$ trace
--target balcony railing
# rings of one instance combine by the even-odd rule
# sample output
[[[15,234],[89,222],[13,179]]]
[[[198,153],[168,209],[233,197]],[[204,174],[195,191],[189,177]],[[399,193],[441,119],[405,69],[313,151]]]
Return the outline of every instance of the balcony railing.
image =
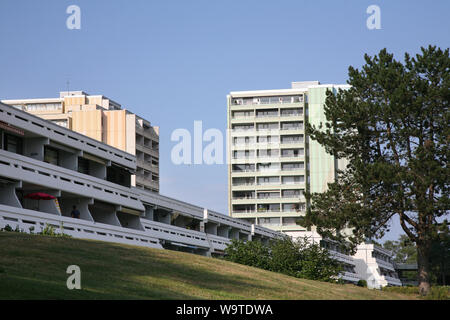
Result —
[[[296,116],[300,116],[304,114],[299,112],[298,112],[296,113],[284,113],[280,114],[280,117],[287,117]]]
[[[47,224],[55,228],[57,233],[64,233],[76,238],[80,238],[98,240],[112,242],[146,246],[154,248],[162,248],[157,237],[155,237],[143,231],[132,229],[96,222],[62,216],[25,209],[8,206],[0,205],[0,229],[8,225],[15,229],[16,225],[21,230],[28,232],[32,227],[34,232],[40,232]]]
[[[61,190],[88,197],[92,197],[104,201],[108,201],[117,204],[140,210],[145,209],[138,199],[138,194],[131,192],[129,188],[101,179],[72,170],[46,163],[27,157],[6,151],[0,149],[0,169],[4,172],[3,176],[11,178],[25,181],[45,187],[56,187]]]
[[[232,213],[245,214],[251,214],[255,213],[255,210],[233,210]]]

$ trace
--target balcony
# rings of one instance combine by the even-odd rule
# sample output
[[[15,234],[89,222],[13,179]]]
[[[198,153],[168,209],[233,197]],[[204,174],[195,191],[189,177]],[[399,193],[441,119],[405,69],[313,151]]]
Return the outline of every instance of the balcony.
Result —
[[[82,196],[120,205],[143,211],[144,207],[140,201],[138,193],[130,192],[129,188],[104,180],[74,171],[40,161],[20,155],[6,151],[0,149],[0,168],[4,177],[14,180],[23,181],[45,187],[54,188],[58,189]]]
[[[301,104],[305,101],[303,96],[278,96],[268,97],[262,96],[264,97],[250,97],[236,98],[232,98],[231,103],[232,106],[237,106],[260,105],[290,105],[290,104],[294,105]]]
[[[395,271],[393,264],[391,263],[378,258],[375,258],[376,263],[381,267],[385,268],[392,271]]]
[[[76,238],[88,239],[136,245],[163,249],[157,238],[143,231],[137,230],[96,222],[62,216],[31,210],[2,205],[0,205],[0,229],[8,225],[15,229],[16,227],[27,232],[33,227],[33,232],[40,232],[47,224],[55,228],[58,233],[62,232]]]
[[[155,236],[156,238],[168,241],[182,243],[207,249],[210,247],[205,233],[199,231],[191,230],[163,223],[145,219],[141,219],[141,222],[145,230]]]

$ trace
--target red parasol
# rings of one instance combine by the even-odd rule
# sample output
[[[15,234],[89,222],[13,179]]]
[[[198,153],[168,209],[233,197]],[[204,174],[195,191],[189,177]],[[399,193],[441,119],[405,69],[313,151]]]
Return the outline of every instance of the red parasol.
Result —
[[[36,200],[51,200],[57,198],[53,196],[42,192],[37,192],[35,193],[31,193],[24,196],[24,198],[28,198]]]
[[[52,196],[52,195],[41,192],[34,192],[36,193],[31,193],[24,196],[24,198],[35,199],[33,200],[38,200],[38,211],[40,211],[39,200],[49,200],[56,199],[56,197]]]

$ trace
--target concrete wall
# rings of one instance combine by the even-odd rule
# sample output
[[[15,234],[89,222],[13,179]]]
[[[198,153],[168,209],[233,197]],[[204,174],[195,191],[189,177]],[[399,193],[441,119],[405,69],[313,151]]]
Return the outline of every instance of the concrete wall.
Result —
[[[217,224],[209,222],[208,221],[205,225],[205,232],[209,234],[217,235]]]
[[[93,200],[89,199],[81,198],[67,198],[61,197],[59,201],[62,213],[62,215],[67,217],[71,217],[71,213],[74,205],[78,208],[77,209],[80,213],[80,219],[86,220],[89,221],[94,221],[90,212],[89,211],[89,204],[93,204]]]
[[[118,218],[117,217],[115,208],[112,206],[106,207],[102,205],[98,205],[95,201],[93,205],[89,205],[89,212],[91,213],[92,217],[95,222],[103,223],[117,226],[121,226],[121,224]]]
[[[140,217],[134,215],[121,212],[117,212],[117,217],[122,227],[144,231],[144,228],[140,222]]]
[[[44,160],[44,145],[48,144],[50,139],[46,138],[26,138],[23,142],[23,154],[28,157],[30,157],[37,160],[42,161]]]
[[[106,179],[107,175],[107,169],[105,165],[99,163],[94,161],[90,161],[89,164],[89,174],[98,178],[102,179]]]
[[[217,235],[223,237],[228,238],[231,227],[224,225],[222,225],[217,227]]]
[[[5,205],[21,208],[22,206],[19,200],[18,199],[15,191],[16,187],[14,184],[8,184],[10,185],[5,185],[0,187],[0,204]]]
[[[335,164],[334,157],[326,152],[324,147],[323,147],[316,141],[309,139],[309,154],[310,176],[310,192],[324,192],[327,188],[327,182],[333,182],[335,178]],[[327,88],[325,87],[319,87],[317,88],[310,88],[308,92],[309,98],[308,111],[309,109],[308,119],[309,123],[318,127],[321,123],[326,124],[326,118],[324,112],[324,106]]]
[[[77,171],[78,167],[78,153],[72,153],[65,151],[59,149],[60,166],[72,170]]]

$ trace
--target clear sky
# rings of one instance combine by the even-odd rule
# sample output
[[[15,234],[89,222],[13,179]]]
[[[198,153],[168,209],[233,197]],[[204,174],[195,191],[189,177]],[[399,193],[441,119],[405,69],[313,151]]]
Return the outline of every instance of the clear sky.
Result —
[[[348,65],[359,67],[363,62],[364,52],[373,55],[385,47],[400,59],[405,51],[413,54],[419,52],[420,46],[437,45],[445,49],[449,46],[450,32],[450,0],[419,1],[405,0],[332,0],[222,1],[76,0],[27,0],[0,0],[0,99],[55,97],[69,85],[70,90],[83,90],[91,94],[102,94],[122,104],[122,106],[160,126],[160,175],[161,193],[227,214],[227,170],[225,165],[173,165],[169,155],[175,143],[170,140],[171,133],[178,128],[185,128],[193,132],[194,120],[203,120],[203,129],[216,128],[226,133],[226,96],[229,91],[289,88],[291,81],[318,80],[322,83],[346,83]],[[381,8],[381,30],[369,30],[366,25],[368,6],[375,4]],[[81,8],[81,30],[70,30],[66,27],[67,9],[72,4]],[[397,223],[385,239],[397,238],[400,231]]]

